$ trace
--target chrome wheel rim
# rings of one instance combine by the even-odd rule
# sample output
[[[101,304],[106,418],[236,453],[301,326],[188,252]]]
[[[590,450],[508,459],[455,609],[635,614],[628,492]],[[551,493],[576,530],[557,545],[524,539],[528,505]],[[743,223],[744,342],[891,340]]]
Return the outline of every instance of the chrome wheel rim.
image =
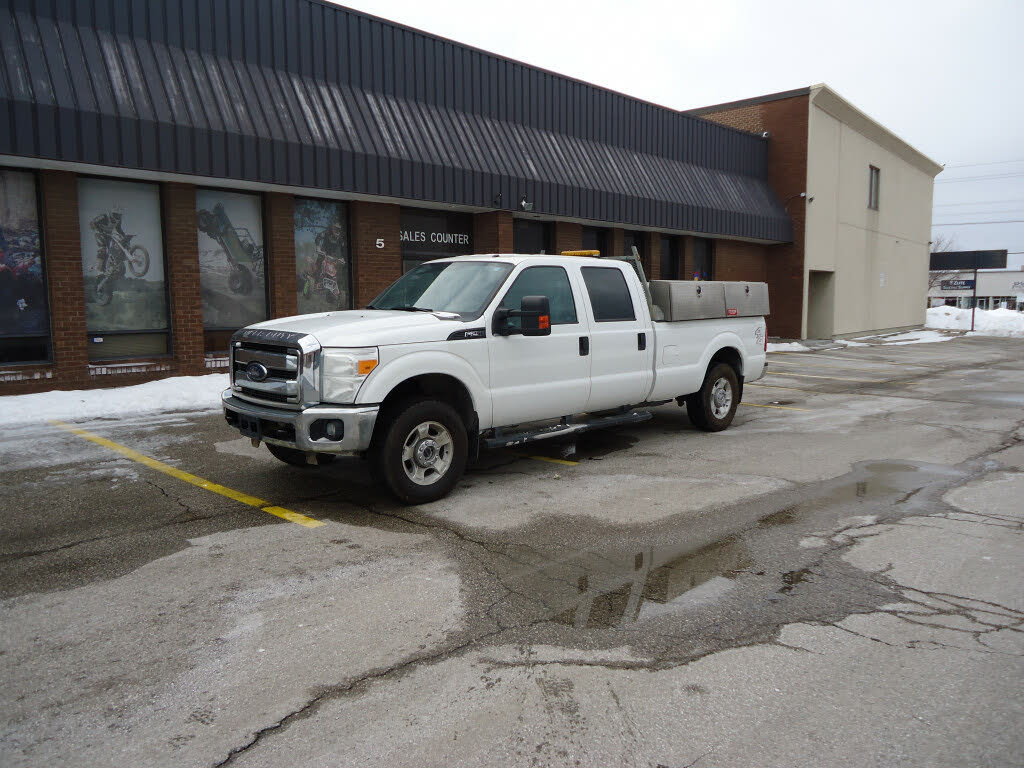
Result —
[[[723,419],[729,412],[732,406],[733,398],[731,383],[723,377],[716,380],[712,386],[710,402],[712,412],[716,419]]]
[[[426,421],[414,427],[403,442],[402,457],[402,464],[407,477],[417,485],[428,486],[436,483],[444,477],[451,465],[453,454],[453,438],[445,426],[435,421]]]

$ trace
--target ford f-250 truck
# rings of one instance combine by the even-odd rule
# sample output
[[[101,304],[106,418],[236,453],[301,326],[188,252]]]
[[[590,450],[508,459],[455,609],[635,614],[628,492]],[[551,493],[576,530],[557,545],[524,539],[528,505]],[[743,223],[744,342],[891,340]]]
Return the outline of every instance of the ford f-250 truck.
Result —
[[[732,421],[745,383],[762,377],[765,368],[767,288],[763,283],[645,281],[636,258],[609,259],[580,255],[491,255],[441,259],[413,268],[362,310],[330,312],[272,320],[241,329],[230,343],[231,386],[221,396],[227,422],[282,461],[296,465],[325,464],[339,455],[365,455],[393,493],[405,503],[425,503],[447,495],[482,448],[512,446],[650,418],[652,407],[677,401],[697,427],[710,431],[724,430]]]

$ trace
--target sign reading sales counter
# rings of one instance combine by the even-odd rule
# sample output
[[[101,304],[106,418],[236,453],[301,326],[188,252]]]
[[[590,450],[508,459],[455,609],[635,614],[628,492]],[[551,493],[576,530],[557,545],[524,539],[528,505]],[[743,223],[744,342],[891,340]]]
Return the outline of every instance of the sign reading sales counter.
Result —
[[[400,246],[404,273],[424,261],[453,256],[473,254],[472,239],[473,220],[471,214],[403,208],[401,212],[400,233]]]

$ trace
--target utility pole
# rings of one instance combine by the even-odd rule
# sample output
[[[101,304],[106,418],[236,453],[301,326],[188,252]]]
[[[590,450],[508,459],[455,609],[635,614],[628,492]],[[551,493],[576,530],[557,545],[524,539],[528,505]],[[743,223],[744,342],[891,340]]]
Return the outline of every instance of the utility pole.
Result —
[[[971,332],[975,331],[975,322],[977,299],[977,290],[978,272],[977,263],[976,261],[974,272],[973,290],[972,311]]]

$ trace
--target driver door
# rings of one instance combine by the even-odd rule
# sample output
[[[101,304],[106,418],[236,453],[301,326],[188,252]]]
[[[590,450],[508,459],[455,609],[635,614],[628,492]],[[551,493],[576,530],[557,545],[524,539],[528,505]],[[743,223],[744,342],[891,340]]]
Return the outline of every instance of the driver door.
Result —
[[[577,276],[560,266],[532,266],[519,272],[497,306],[519,310],[523,296],[543,295],[549,297],[551,329],[550,336],[526,337],[522,335],[498,336],[488,333],[492,399],[492,425],[498,427],[562,417],[583,412],[590,393],[590,356],[579,340],[590,335]]]

